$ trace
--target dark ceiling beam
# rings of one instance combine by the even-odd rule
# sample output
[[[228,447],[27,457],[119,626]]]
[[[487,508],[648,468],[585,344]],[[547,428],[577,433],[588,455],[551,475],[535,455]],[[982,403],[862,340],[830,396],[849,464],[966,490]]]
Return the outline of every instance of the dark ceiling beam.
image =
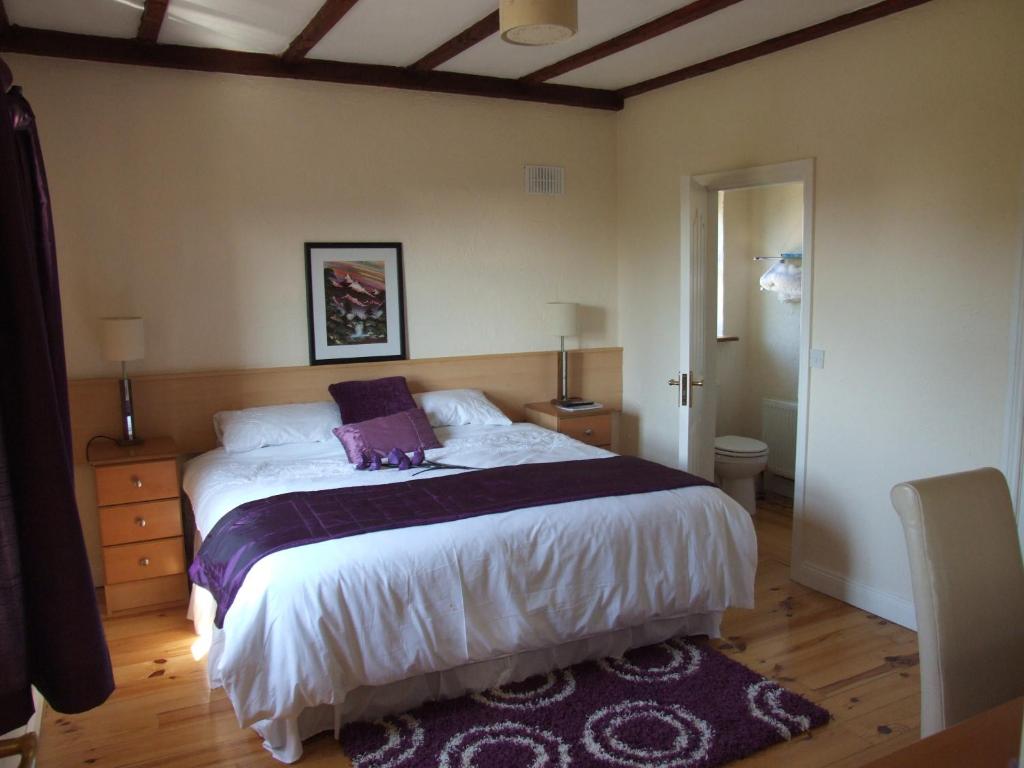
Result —
[[[305,28],[291,43],[281,57],[288,61],[296,61],[305,57],[311,49],[319,43],[353,7],[358,0],[326,0],[321,8]]]
[[[16,26],[12,26],[0,40],[0,51],[135,65],[352,84],[489,97],[608,110],[621,110],[623,98],[613,91],[552,84],[528,84],[512,79],[439,71],[416,71],[401,67],[305,59],[286,61],[279,56],[188,46],[141,42],[137,40],[76,34]]]
[[[783,35],[692,65],[620,89],[617,93],[627,98],[745,62],[869,22],[925,3],[931,0],[883,0],[883,1],[811,26]]]
[[[485,39],[499,30],[499,12],[496,10],[435,49],[410,66],[410,69],[423,71],[432,70]]]
[[[153,43],[157,41],[161,27],[165,17],[169,0],[145,0],[144,8],[136,36],[140,41]]]
[[[521,78],[524,82],[537,83],[546,81],[642,43],[691,23],[741,1],[739,0],[695,0],[687,5],[594,46],[526,75]]]

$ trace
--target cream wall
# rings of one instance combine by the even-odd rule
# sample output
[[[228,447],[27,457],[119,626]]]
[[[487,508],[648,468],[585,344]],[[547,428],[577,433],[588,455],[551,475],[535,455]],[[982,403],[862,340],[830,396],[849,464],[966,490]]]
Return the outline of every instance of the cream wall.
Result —
[[[787,252],[803,252],[803,187],[798,182],[724,192],[722,219],[724,223],[724,275],[725,335],[738,336],[738,340],[716,344],[717,412],[717,433],[762,438],[762,399],[767,398],[796,402],[798,391],[800,324],[800,303],[780,303],[777,293],[759,290],[760,277],[777,262],[753,261],[756,256],[775,256]]]
[[[1024,52],[1018,32],[1024,28],[1024,5],[1017,0],[937,0],[917,8],[764,58],[629,100],[618,122],[620,343],[624,346],[625,441],[649,457],[672,462],[676,454],[675,393],[663,383],[676,371],[679,329],[669,318],[680,294],[680,177],[814,157],[815,161],[813,346],[826,350],[826,368],[810,372],[805,508],[799,524],[802,545],[794,557],[794,573],[799,579],[908,625],[913,623],[910,582],[901,529],[887,497],[890,486],[901,480],[1000,462],[1007,383],[1012,296],[1022,234],[1020,205],[1024,162]]]
[[[613,114],[567,107],[319,83],[121,66],[4,54],[37,114],[54,208],[69,376],[111,376],[120,369],[100,358],[98,317],[141,314],[146,322],[146,358],[131,367],[137,373],[302,365],[308,362],[303,242],[308,241],[396,241],[403,242],[409,355],[423,357],[555,349],[558,340],[546,334],[541,306],[554,299],[581,303],[581,337],[569,344],[616,345],[615,135]],[[76,471],[77,495],[95,580],[103,577],[91,471],[81,466]],[[522,168],[527,162],[565,166],[566,194],[562,197],[526,195]]]
[[[769,398],[796,402],[798,394],[800,325],[800,303],[781,302],[777,293],[759,290],[760,277],[777,262],[755,262],[749,257],[747,264],[750,274],[747,286],[750,307],[748,332],[751,342],[749,365],[753,373],[752,384],[747,393],[751,435],[762,435],[762,399]],[[803,252],[803,184],[787,184],[753,189],[748,192],[752,199],[750,226],[755,239],[750,256],[777,256],[782,253]]]
[[[549,300],[579,301],[585,308],[581,345],[603,346],[617,343],[616,301],[614,115],[597,111],[478,98],[287,80],[154,69],[11,55],[8,61],[38,115],[55,213],[69,374],[76,377],[110,374],[117,369],[99,359],[98,317],[140,313],[146,320],[147,354],[134,370],[152,372],[296,365],[308,362],[303,242],[308,241],[398,241],[403,243],[410,357],[549,350],[558,342],[545,333],[540,308]],[[533,196],[524,192],[523,164],[559,164],[567,170],[565,197]]]

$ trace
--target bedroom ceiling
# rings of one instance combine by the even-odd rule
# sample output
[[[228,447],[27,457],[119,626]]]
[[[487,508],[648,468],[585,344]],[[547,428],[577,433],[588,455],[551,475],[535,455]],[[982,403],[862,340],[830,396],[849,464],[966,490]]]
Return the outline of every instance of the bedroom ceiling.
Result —
[[[845,29],[922,3],[927,0],[579,0],[579,34],[554,46],[527,47],[504,43],[497,33],[496,0],[176,0],[0,0],[0,50],[134,63],[417,88],[619,109],[621,98]]]

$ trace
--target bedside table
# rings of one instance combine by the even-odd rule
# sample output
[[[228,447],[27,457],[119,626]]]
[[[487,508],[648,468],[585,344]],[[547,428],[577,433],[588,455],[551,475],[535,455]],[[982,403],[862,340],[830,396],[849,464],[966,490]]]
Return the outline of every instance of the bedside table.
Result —
[[[179,479],[177,461],[177,447],[170,437],[149,438],[140,445],[122,447],[112,443],[93,446],[88,462],[93,466],[105,573],[104,593],[108,614],[152,606],[183,602],[187,596]]]
[[[612,451],[612,409],[605,408],[576,412],[562,411],[550,402],[528,403],[524,407],[526,421],[551,430],[567,435],[584,443]]]

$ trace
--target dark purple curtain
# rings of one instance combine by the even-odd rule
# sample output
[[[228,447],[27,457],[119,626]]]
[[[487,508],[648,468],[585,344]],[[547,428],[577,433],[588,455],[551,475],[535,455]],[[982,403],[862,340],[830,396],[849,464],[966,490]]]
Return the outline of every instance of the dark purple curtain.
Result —
[[[0,734],[24,724],[33,713],[30,686],[35,685],[58,712],[77,713],[103,703],[113,690],[112,674],[75,502],[60,301],[50,202],[34,115],[17,86],[12,88],[10,72],[0,59],[0,657]]]

